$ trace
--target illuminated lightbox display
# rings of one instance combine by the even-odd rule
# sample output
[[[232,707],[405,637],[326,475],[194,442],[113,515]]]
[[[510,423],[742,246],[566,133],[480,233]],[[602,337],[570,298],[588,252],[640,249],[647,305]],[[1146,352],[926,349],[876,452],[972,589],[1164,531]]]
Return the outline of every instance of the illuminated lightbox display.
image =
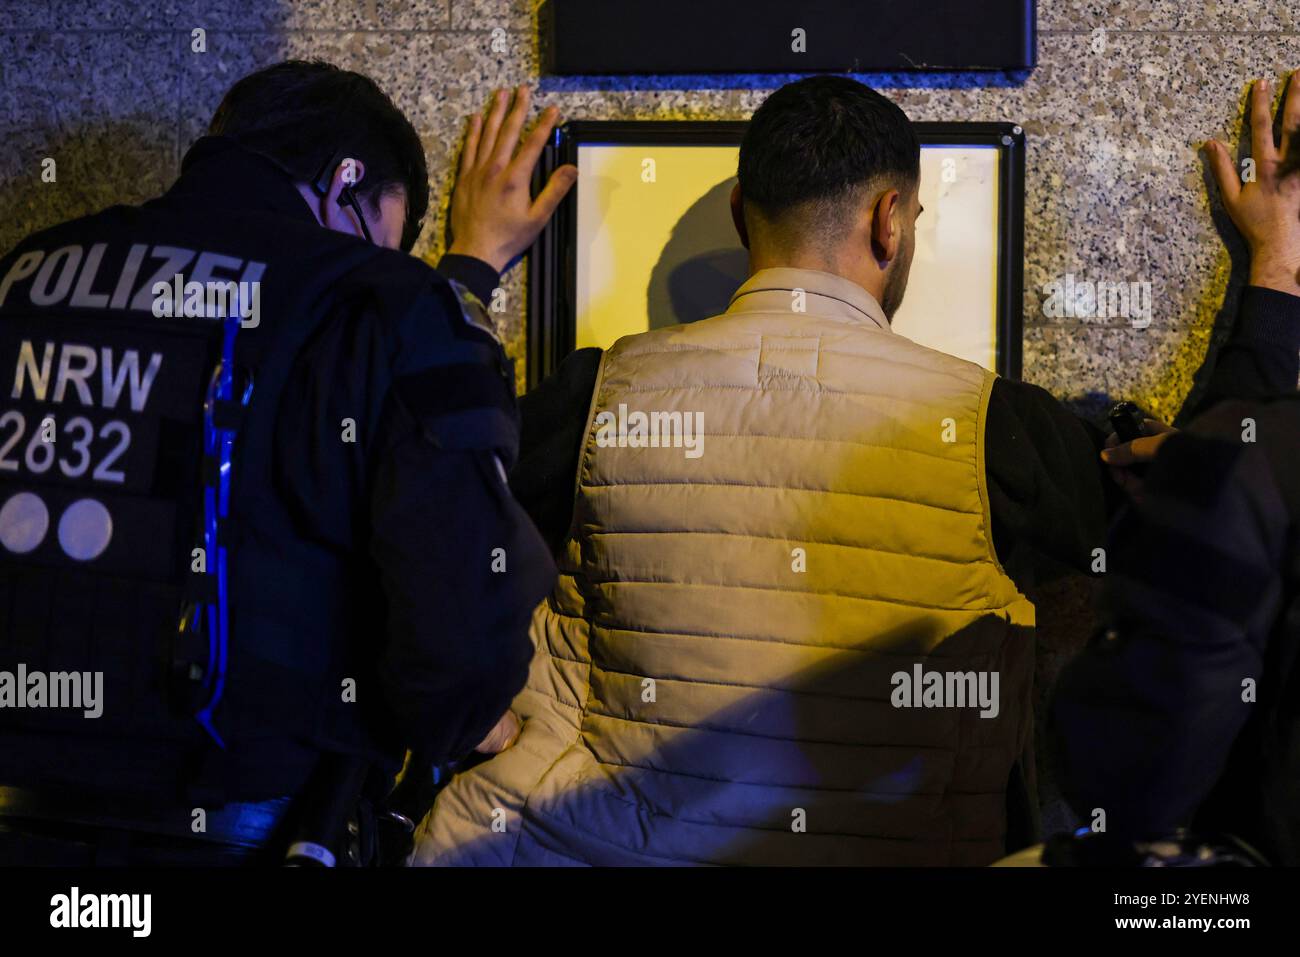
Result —
[[[579,166],[578,182],[535,248],[530,279],[529,386],[539,383],[570,350],[591,346],[606,348],[622,336],[721,314],[747,275],[747,256],[735,233],[729,207],[743,125],[737,122],[575,122],[559,130],[543,161],[542,176],[564,161]],[[924,210],[917,223],[916,247],[905,300],[892,321],[895,332],[1013,378],[1020,374],[1023,279],[1023,136],[1011,124],[916,123],[922,144],[920,200]]]

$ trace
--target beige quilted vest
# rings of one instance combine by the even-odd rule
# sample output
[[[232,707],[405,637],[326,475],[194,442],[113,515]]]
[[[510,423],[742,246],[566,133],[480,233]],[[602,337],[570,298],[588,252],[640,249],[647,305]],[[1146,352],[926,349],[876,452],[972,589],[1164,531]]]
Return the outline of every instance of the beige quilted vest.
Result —
[[[534,614],[533,635],[538,650],[527,687],[514,703],[525,729],[513,749],[454,780],[420,828],[416,863],[564,864],[986,864],[1003,854],[1007,777],[1030,746],[1033,609],[997,563],[991,541],[982,443],[992,374],[894,335],[875,301],[852,282],[824,273],[776,268],[755,274],[719,318],[624,338],[604,355],[577,480],[574,518],[556,589]],[[691,442],[668,424],[696,422],[702,416],[703,444]],[[643,441],[638,411],[661,427]]]

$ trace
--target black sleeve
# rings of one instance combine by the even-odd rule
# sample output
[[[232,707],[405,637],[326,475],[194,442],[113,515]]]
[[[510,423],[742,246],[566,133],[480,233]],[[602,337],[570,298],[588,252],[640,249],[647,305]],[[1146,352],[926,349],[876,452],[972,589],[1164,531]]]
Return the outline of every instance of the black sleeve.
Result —
[[[554,374],[520,400],[521,424],[520,460],[510,476],[511,487],[517,499],[534,521],[554,555],[563,546],[571,521],[576,478],[586,423],[601,359],[601,349],[587,348],[569,354]]]
[[[513,387],[500,345],[487,333],[456,316],[447,323],[429,322],[427,315],[401,349],[403,367],[395,377],[382,413],[370,495],[370,552],[378,568],[387,610],[387,635],[378,666],[381,689],[408,747],[438,764],[464,756],[487,734],[525,683],[533,648],[528,634],[532,611],[553,585],[555,568],[540,535],[508,490],[505,468],[513,463],[517,446],[517,422]]]
[[[1261,287],[1247,286],[1243,291],[1232,333],[1218,353],[1204,391],[1181,411],[1179,420],[1190,420],[1224,399],[1261,399],[1295,391],[1300,373],[1300,297]]]
[[[1085,572],[1091,569],[1093,549],[1103,547],[1110,514],[1120,505],[1121,495],[1098,458],[1106,434],[1072,412],[1042,388],[1028,383],[998,378],[992,386],[985,433],[985,451],[994,547],[1001,563],[1022,591],[1067,569]]]
[[[1247,678],[1267,687],[1263,674],[1265,649],[1282,601],[1288,519],[1284,500],[1258,449],[1237,439],[1211,440],[1184,433],[1169,439],[1148,474],[1143,502],[1124,512],[1113,529],[1105,587],[1105,627],[1089,647],[1063,671],[1054,695],[1051,724],[1068,800],[1085,817],[1103,808],[1108,831],[1131,839],[1160,837],[1185,824],[1219,779],[1235,740],[1256,706],[1245,696]]]
[[[436,270],[446,278],[458,282],[465,287],[484,304],[490,304],[493,292],[499,286],[500,275],[493,266],[476,258],[455,254],[445,254],[439,262]]]

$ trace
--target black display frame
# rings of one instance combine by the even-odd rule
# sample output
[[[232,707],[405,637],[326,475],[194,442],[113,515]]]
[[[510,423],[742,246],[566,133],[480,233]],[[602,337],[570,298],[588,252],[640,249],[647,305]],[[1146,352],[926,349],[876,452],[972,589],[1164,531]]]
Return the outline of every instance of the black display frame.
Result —
[[[1022,371],[1024,281],[1024,196],[1025,140],[1021,126],[1000,122],[919,122],[913,124],[922,145],[993,146],[1001,152],[999,164],[996,373],[1007,378],[1020,379]],[[531,249],[529,254],[526,386],[530,390],[542,382],[576,346],[576,191],[570,191]],[[584,144],[738,146],[748,124],[742,121],[656,120],[571,121],[555,130],[538,164],[535,189],[560,165],[577,162],[578,149]]]

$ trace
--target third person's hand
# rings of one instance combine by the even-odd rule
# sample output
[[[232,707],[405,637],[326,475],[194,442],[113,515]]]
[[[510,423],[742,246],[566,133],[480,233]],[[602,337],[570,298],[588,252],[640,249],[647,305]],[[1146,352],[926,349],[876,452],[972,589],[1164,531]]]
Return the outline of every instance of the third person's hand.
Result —
[[[1300,131],[1300,84],[1293,73],[1281,112],[1281,147],[1275,144],[1271,111],[1272,85],[1266,78],[1256,81],[1250,97],[1251,155],[1254,165],[1253,178],[1245,182],[1226,145],[1214,140],[1207,141],[1205,149],[1225,208],[1250,250],[1251,262],[1250,283],[1300,296],[1300,174],[1282,175],[1283,161]]]
[[[1120,442],[1117,436],[1111,435],[1107,440],[1101,456],[1115,482],[1131,497],[1140,499],[1143,488],[1143,478],[1133,470],[1133,466],[1145,466],[1153,462],[1163,443],[1179,430],[1155,419],[1145,418],[1143,425],[1144,435],[1127,442]]]

